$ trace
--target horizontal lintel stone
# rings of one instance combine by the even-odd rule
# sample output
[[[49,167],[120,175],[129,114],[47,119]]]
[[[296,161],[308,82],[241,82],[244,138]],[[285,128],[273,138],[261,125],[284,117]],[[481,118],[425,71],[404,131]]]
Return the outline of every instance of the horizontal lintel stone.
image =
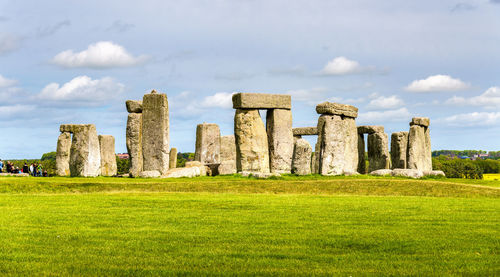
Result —
[[[356,118],[358,114],[358,108],[355,107],[351,105],[342,104],[338,103],[326,102],[322,102],[324,103],[319,104],[316,106],[316,110],[318,114],[335,115],[345,116],[353,118]]]
[[[414,117],[410,123],[410,126],[415,125],[417,125],[427,127],[430,125],[430,119],[427,117]]]
[[[131,113],[142,113],[142,101],[140,100],[127,100],[126,103],[126,107],[128,112]]]
[[[292,129],[293,133],[294,136],[311,135],[318,135],[318,131],[317,127],[297,127],[299,128],[294,128]]]
[[[357,129],[359,134],[366,134],[383,133],[384,131],[384,126],[378,125],[373,125],[369,126],[365,125],[366,126],[358,126]]]
[[[232,96],[233,108],[236,109],[291,109],[291,96],[283,94],[276,94],[254,93],[237,93]]]

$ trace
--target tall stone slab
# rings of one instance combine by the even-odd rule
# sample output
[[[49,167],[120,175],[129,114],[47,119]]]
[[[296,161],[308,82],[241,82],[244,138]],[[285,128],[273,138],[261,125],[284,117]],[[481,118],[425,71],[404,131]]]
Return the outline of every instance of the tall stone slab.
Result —
[[[82,125],[73,125],[73,135],[70,153],[70,173],[72,177],[95,177],[100,175],[101,162],[99,141],[95,125],[91,124],[86,124]]]
[[[308,141],[304,139],[298,139],[295,141],[294,148],[292,164],[292,173],[299,175],[306,175],[311,174],[311,162],[312,148]]]
[[[62,132],[58,138],[57,144],[56,157],[56,174],[59,176],[70,176],[70,168],[69,164],[70,160],[71,138],[71,132]]]
[[[221,162],[218,169],[220,175],[228,175],[237,173],[236,164],[236,154],[235,135],[227,135],[221,137],[221,151],[220,156]]]
[[[396,132],[391,134],[391,156],[392,168],[394,169],[398,168],[403,169],[407,169],[407,156],[408,136],[408,132]]]
[[[412,169],[416,169],[424,171],[432,171],[432,157],[430,136],[430,132],[429,128],[430,122],[429,118],[413,118],[410,124],[410,130],[408,136],[407,164],[407,168]]]
[[[169,113],[167,95],[158,93],[154,90],[149,94],[145,94],[143,98],[142,113],[142,133],[143,171],[159,171],[163,176],[168,171],[169,165]]]
[[[220,142],[220,130],[218,124],[209,123],[197,124],[196,138],[195,157],[195,161],[199,161],[203,164],[215,164],[220,163],[220,153],[221,149]]]
[[[380,132],[375,132],[377,133],[368,134],[368,152],[369,168],[369,172],[371,172],[380,169],[390,169],[391,165],[390,159],[390,155],[388,149],[388,134]]]
[[[265,126],[257,109],[237,109],[235,113],[234,124],[234,130],[236,146],[236,156],[237,172],[253,172],[268,173],[270,172],[269,163],[268,140]]]
[[[117,175],[117,166],[115,150],[115,138],[110,135],[99,135],[98,137],[99,141],[101,161],[101,176],[113,176]]]
[[[358,167],[357,172],[359,172],[361,174],[366,174],[366,169],[365,150],[365,146],[364,133],[359,133],[359,127],[358,129]]]
[[[142,142],[142,113],[130,113],[127,120],[126,135],[126,144],[129,157],[130,166],[129,173],[131,177],[138,177],[143,170],[143,165]]]
[[[294,146],[294,142],[292,128],[292,114],[291,110],[285,109],[269,109],[267,113],[266,125],[269,145],[270,169],[271,173],[291,173],[292,161]]]
[[[178,152],[176,148],[171,148],[169,155],[169,169],[172,169],[177,167],[177,154]]]

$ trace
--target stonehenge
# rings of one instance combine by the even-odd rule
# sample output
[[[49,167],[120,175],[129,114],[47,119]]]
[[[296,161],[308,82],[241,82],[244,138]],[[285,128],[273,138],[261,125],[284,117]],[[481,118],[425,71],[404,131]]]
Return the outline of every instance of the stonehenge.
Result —
[[[300,138],[295,141],[293,154],[292,165],[292,173],[299,175],[306,175],[311,174],[311,162],[312,148],[308,141],[302,138]]]
[[[365,153],[365,148],[364,135],[368,134],[367,138],[368,142],[367,144],[368,148],[368,173],[380,169],[389,169],[391,162],[388,147],[388,135],[384,131],[384,126],[357,126],[358,136],[358,172],[363,174],[366,172]]]
[[[407,156],[408,136],[408,132],[401,131],[403,132],[398,132],[392,133],[391,138],[391,153],[392,169],[396,168],[407,169]]]
[[[221,161],[218,170],[220,175],[229,175],[237,173],[236,164],[236,154],[235,135],[228,135],[226,136],[222,136],[220,140],[221,149],[220,156]]]
[[[416,169],[424,171],[432,171],[432,165],[431,146],[429,126],[430,122],[429,118],[418,117],[411,120],[410,125],[410,130],[408,136],[407,161],[407,168],[412,169]]]
[[[172,169],[177,167],[177,149],[172,147],[169,153],[169,168]]]
[[[70,159],[71,141],[71,133],[66,131],[61,133],[58,139],[56,153],[56,174],[59,176],[70,176],[70,168],[69,163]]]
[[[209,123],[197,124],[196,135],[195,160],[199,161],[203,164],[216,164],[220,163],[221,142],[220,135],[220,130],[218,124]]]
[[[117,167],[115,151],[115,138],[110,135],[99,135],[98,137],[100,150],[101,162],[101,176],[112,176],[117,175]]]

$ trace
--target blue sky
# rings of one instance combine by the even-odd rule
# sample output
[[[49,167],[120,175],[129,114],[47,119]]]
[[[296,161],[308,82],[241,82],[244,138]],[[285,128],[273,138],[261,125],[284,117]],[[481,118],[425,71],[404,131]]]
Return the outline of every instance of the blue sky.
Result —
[[[141,99],[143,94],[155,89],[169,96],[171,146],[182,152],[194,152],[196,125],[203,122],[219,123],[223,134],[233,134],[233,111],[230,100],[232,92],[288,93],[292,95],[294,127],[313,126],[317,123],[316,104],[327,101],[354,105],[359,108],[358,125],[384,125],[387,133],[409,129],[408,123],[414,115],[431,117],[432,149],[467,149],[500,150],[500,5],[500,1],[269,1],[251,0],[224,1],[17,1],[0,0],[0,159],[38,158],[45,152],[55,151],[60,123],[95,123],[100,134],[115,135],[117,152],[125,152],[126,99]]]

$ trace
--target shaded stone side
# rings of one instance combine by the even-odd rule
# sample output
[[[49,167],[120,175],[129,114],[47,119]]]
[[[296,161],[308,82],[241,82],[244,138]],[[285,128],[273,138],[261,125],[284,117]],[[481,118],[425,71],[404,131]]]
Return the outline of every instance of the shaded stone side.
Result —
[[[361,174],[366,174],[366,169],[365,150],[365,145],[364,134],[362,133],[358,133],[358,167],[357,172],[359,172]]]
[[[407,167],[407,156],[408,136],[408,132],[395,132],[397,133],[392,133],[391,138],[391,160],[393,169],[397,168],[406,169]]]
[[[233,135],[221,136],[221,152],[220,157],[221,161],[218,170],[220,175],[228,175],[237,173],[236,164],[236,153],[235,136]]]
[[[391,165],[390,161],[390,157],[388,149],[388,135],[385,133],[374,133],[368,135],[368,150],[369,172],[381,169],[390,169]]]
[[[138,113],[132,113],[128,115],[126,131],[126,144],[129,157],[130,166],[129,173],[132,177],[138,177],[143,169],[142,139],[142,114]]]
[[[238,172],[256,172],[269,173],[269,159],[268,142],[266,130],[261,118],[258,110],[254,109],[237,109],[235,113],[234,124],[234,130],[236,146],[236,163]]]
[[[99,141],[95,125],[91,124],[87,124],[85,125],[73,125],[73,135],[70,153],[70,173],[72,177],[95,177],[100,175],[101,162],[100,153]]]
[[[117,175],[117,167],[115,149],[115,138],[110,135],[98,135],[99,142],[101,159],[101,176],[113,176]]]
[[[423,171],[431,171],[433,170],[432,163],[432,150],[431,146],[430,129],[429,127],[426,127],[424,130],[425,144],[424,143],[425,148],[424,153],[424,167]]]
[[[154,91],[152,93],[144,95],[143,99],[142,122],[142,135],[143,169],[145,171],[151,171],[158,170],[162,175],[167,173],[169,165],[169,115],[167,95],[165,94],[159,94]]]
[[[56,174],[59,176],[70,176],[70,168],[69,164],[70,160],[71,138],[71,133],[67,132],[62,132],[58,138],[57,144],[56,157]]]
[[[281,109],[272,109],[267,111],[266,120],[266,124],[269,148],[270,170],[273,173],[291,173],[292,160],[294,148],[294,142],[292,128],[292,114],[291,110]]]
[[[207,164],[220,163],[220,153],[221,149],[220,142],[220,130],[218,124],[209,123],[197,124],[196,136],[195,159],[197,161],[199,161],[203,164]]]
[[[169,169],[172,169],[177,167],[177,154],[178,152],[176,148],[171,148],[169,155]]]
[[[236,109],[291,109],[291,95],[277,94],[253,93],[237,93],[232,96],[233,108]]]
[[[304,139],[297,139],[295,142],[293,155],[292,166],[292,173],[299,175],[306,175],[311,174],[311,162],[312,148],[308,141]]]

